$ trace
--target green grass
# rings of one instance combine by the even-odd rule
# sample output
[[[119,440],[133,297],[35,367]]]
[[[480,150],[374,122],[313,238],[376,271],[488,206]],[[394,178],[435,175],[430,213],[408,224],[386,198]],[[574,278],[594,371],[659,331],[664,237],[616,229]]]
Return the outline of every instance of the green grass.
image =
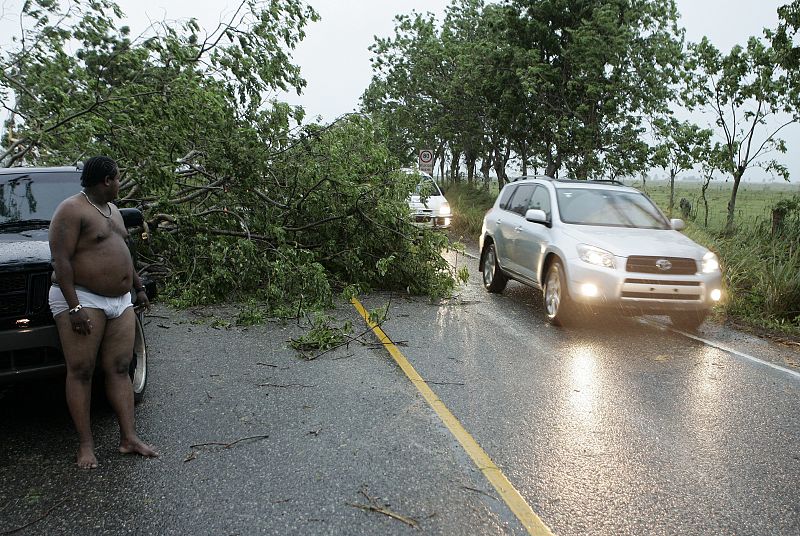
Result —
[[[492,205],[496,197],[496,193],[491,193],[485,190],[462,183],[446,185],[445,195],[453,212],[451,227],[451,233],[468,239],[477,240],[480,232],[484,215]]]
[[[718,254],[723,268],[727,300],[717,307],[719,314],[741,325],[749,326],[757,330],[800,338],[800,209],[794,208],[787,214],[783,230],[772,236],[772,208],[781,200],[800,200],[800,187],[796,184],[743,184],[738,191],[734,223],[737,230],[731,235],[723,234],[732,184],[728,183],[712,183],[706,193],[708,204],[708,227],[704,224],[706,212],[701,199],[701,184],[677,181],[676,185],[673,217],[681,217],[678,205],[681,198],[687,198],[693,205],[687,220],[686,234]],[[496,193],[457,183],[448,187],[445,193],[454,213],[452,232],[466,240],[477,240],[480,233],[483,217],[496,198]],[[644,190],[666,214],[669,203],[669,184],[665,181],[648,181],[643,189],[641,183],[632,185]]]
[[[748,226],[756,219],[771,218],[771,208],[779,201],[800,194],[800,184],[785,183],[742,183],[737,193],[734,221],[738,226]],[[706,199],[708,203],[708,228],[719,230],[724,228],[727,217],[727,207],[732,189],[732,183],[721,181],[711,183],[706,193]],[[706,213],[701,194],[701,183],[676,181],[675,186],[673,217],[682,217],[678,206],[681,198],[685,198],[693,205],[688,220],[704,224]],[[644,184],[639,181],[630,184],[646,193],[667,214],[669,205],[669,183],[665,181],[651,181]]]

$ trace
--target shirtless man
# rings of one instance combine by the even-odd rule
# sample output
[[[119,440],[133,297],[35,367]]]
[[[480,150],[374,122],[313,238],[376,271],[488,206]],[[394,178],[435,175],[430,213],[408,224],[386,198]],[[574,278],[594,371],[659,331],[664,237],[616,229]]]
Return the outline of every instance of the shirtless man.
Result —
[[[99,156],[88,159],[83,168],[81,178],[82,191],[62,202],[53,216],[49,231],[49,240],[54,270],[49,302],[58,329],[67,367],[66,400],[78,434],[77,466],[86,469],[98,467],[90,424],[90,405],[92,377],[98,355],[105,374],[105,384],[107,396],[117,416],[120,428],[120,452],[152,457],[159,454],[137,436],[134,424],[134,402],[132,385],[128,372],[133,353],[135,330],[135,314],[131,301],[131,287],[136,289],[136,307],[149,307],[149,302],[140,279],[134,268],[126,242],[127,232],[118,208],[111,202],[119,194],[120,176],[116,163],[108,157]]]

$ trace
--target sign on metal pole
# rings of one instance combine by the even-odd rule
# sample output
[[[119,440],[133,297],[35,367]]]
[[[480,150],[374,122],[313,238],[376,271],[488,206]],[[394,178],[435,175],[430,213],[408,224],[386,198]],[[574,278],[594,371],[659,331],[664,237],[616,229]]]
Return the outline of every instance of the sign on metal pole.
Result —
[[[427,149],[423,149],[419,151],[419,159],[418,157],[419,168],[421,172],[425,172],[432,175],[433,173],[433,160],[434,156],[433,151]]]

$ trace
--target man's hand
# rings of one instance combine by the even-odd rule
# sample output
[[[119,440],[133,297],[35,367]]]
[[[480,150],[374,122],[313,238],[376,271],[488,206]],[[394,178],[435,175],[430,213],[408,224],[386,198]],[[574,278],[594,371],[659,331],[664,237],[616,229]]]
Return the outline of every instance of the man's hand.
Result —
[[[74,332],[83,335],[90,335],[92,327],[91,321],[87,313],[82,309],[68,315]]]
[[[148,313],[150,310],[150,303],[145,290],[139,290],[136,295],[136,300],[134,303],[134,310],[138,313],[143,311]]]

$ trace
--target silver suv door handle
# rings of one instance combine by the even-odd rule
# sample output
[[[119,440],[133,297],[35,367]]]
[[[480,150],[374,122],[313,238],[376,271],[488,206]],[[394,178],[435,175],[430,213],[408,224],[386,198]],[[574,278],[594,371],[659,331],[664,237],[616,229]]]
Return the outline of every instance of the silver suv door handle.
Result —
[[[522,226],[517,226],[515,229],[516,232],[521,232],[522,228]]]

